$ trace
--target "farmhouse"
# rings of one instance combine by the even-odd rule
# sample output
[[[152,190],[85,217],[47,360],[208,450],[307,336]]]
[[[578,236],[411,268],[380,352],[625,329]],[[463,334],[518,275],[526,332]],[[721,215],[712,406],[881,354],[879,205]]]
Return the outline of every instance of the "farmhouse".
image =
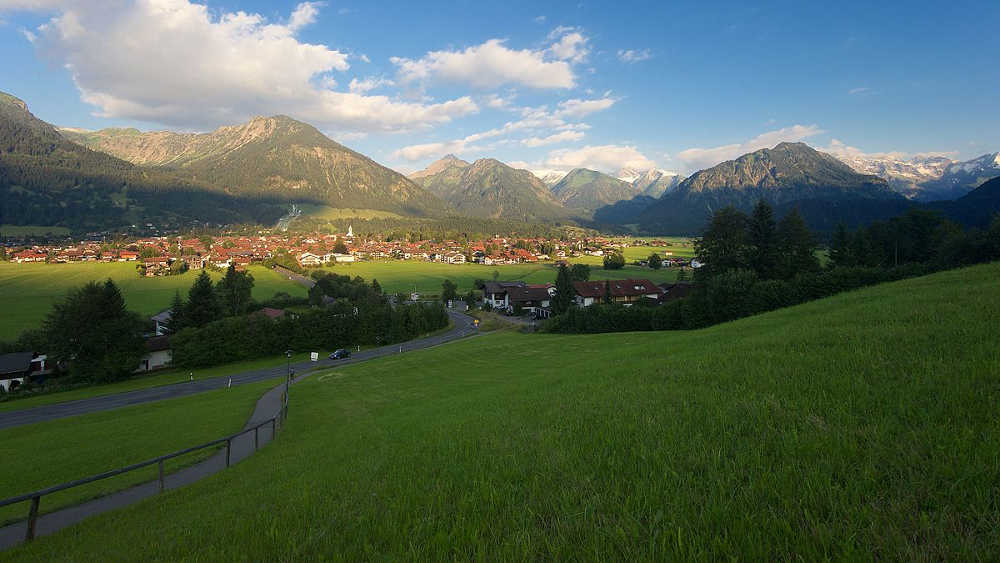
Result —
[[[493,281],[484,283],[483,298],[483,305],[489,305],[494,309],[501,309],[506,310],[512,306],[508,290],[527,287],[524,281],[509,281],[497,282]]]
[[[539,318],[547,318],[550,314],[550,309],[551,299],[555,292],[555,288],[548,284],[543,285],[528,285],[521,287],[512,287],[508,289],[507,296],[509,303],[506,311],[511,312],[518,310],[525,311]]]
[[[577,294],[576,301],[578,305],[586,307],[603,300],[607,292],[609,291],[613,302],[629,306],[644,298],[660,301],[664,291],[647,279],[628,279],[626,280],[589,281],[584,282],[580,281],[572,282]]]
[[[140,366],[134,371],[139,372],[146,372],[166,367],[170,362],[172,357],[169,342],[169,336],[162,335],[150,338],[145,341],[146,353],[140,361]]]

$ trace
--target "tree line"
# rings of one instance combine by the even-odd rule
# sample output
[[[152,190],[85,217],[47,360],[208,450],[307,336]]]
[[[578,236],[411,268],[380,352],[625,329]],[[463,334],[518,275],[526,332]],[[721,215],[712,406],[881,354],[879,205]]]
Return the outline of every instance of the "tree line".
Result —
[[[600,304],[585,308],[563,306],[558,297],[554,303],[555,316],[546,322],[542,329],[554,332],[587,333],[646,330],[695,329],[803,302],[870,285],[928,274],[940,270],[1000,259],[1000,216],[995,217],[987,229],[965,229],[935,213],[917,209],[910,210],[900,216],[850,232],[843,226],[838,227],[830,242],[828,263],[822,267],[818,255],[819,241],[794,209],[779,221],[775,220],[773,211],[766,202],[760,200],[749,216],[729,206],[714,213],[702,237],[695,242],[696,255],[702,266],[696,269],[694,287],[690,296],[670,301],[659,307],[610,305]]]

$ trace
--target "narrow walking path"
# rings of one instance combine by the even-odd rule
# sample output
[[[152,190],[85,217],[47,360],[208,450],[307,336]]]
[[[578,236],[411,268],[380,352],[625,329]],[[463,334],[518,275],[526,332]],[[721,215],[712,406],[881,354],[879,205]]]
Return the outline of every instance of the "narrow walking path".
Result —
[[[131,505],[159,494],[159,482],[155,480],[86,502],[57,510],[39,517],[36,528],[36,537],[48,535],[92,516]],[[350,361],[323,362],[321,367],[337,366],[435,346],[477,333],[470,317],[449,311],[455,327],[447,333],[363,352],[355,355]],[[196,464],[167,475],[165,481],[165,489],[170,490],[191,484],[226,468],[226,453],[224,447],[209,458]],[[265,393],[257,402],[253,412],[243,429],[250,429],[274,416],[279,411],[285,386],[281,384]],[[233,440],[229,463],[233,466],[253,454],[258,446],[253,432],[248,432]],[[0,528],[0,549],[7,549],[24,541],[27,526],[27,520]],[[269,443],[275,438],[270,425],[259,428],[259,448]],[[295,383],[307,377],[312,373],[302,373],[296,377]],[[315,367],[315,363],[307,363],[308,367]],[[45,497],[41,500],[44,509]],[[27,515],[27,501],[24,505]]]
[[[226,387],[231,379],[233,386],[261,381],[285,375],[286,366],[254,370],[232,375],[148,388],[122,393],[100,396],[20,410],[0,413],[0,429],[9,428],[88,413],[103,411],[139,404],[181,397]],[[355,363],[406,351],[430,347],[464,337],[476,332],[472,317],[449,310],[453,328],[446,333],[355,353],[348,360],[331,360],[323,358],[318,362],[299,362],[290,364],[297,374],[303,374],[310,370]]]

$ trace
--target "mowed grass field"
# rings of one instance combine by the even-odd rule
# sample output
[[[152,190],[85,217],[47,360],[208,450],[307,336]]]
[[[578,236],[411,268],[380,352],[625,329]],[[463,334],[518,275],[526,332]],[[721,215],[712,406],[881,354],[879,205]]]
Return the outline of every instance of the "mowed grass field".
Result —
[[[343,275],[360,276],[368,281],[376,278],[384,291],[392,293],[417,291],[421,293],[440,294],[444,279],[450,279],[457,284],[461,294],[473,289],[476,278],[491,281],[495,271],[499,280],[521,280],[531,283],[554,283],[558,269],[552,262],[546,263],[488,266],[474,264],[451,265],[442,263],[410,261],[372,261],[349,264],[340,264],[323,270]],[[677,269],[653,270],[645,267],[627,266],[620,270],[602,270],[600,257],[586,257],[597,259],[582,261],[591,263],[591,280],[637,278],[649,279],[656,283],[676,280]]]
[[[1000,288],[998,263],[874,287],[698,331],[571,336],[499,332],[428,350],[337,369],[295,386],[288,426],[277,442],[235,468],[193,486],[84,523],[0,555],[0,560],[164,560],[482,559],[639,560],[997,560],[1000,482]]]
[[[6,498],[126,466],[225,436],[242,428],[261,395],[283,379],[276,379],[203,393],[186,397],[0,430],[0,456],[5,471],[0,471],[0,498]],[[43,497],[40,507],[43,513],[157,478],[157,467],[151,467]],[[167,472],[210,456],[215,450],[205,449],[165,463]],[[0,508],[0,523],[25,519],[29,504],[21,504]]]
[[[102,281],[110,277],[121,289],[129,308],[143,315],[151,315],[169,307],[175,291],[179,289],[184,297],[199,273],[190,271],[182,275],[147,278],[137,275],[134,263],[23,264],[0,262],[0,340],[13,340],[25,329],[38,328],[54,303],[64,298],[69,290],[83,285],[90,281]],[[254,266],[249,269],[255,278],[254,299],[265,300],[280,291],[295,296],[306,296],[306,288],[289,280],[264,267]],[[221,277],[220,273],[210,272],[216,280]]]

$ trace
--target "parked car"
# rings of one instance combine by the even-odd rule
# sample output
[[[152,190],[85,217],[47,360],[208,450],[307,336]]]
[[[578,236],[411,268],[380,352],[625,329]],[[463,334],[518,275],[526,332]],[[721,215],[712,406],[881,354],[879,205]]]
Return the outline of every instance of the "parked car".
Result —
[[[350,358],[351,354],[350,350],[346,349],[338,349],[329,355],[329,359],[345,359]]]

